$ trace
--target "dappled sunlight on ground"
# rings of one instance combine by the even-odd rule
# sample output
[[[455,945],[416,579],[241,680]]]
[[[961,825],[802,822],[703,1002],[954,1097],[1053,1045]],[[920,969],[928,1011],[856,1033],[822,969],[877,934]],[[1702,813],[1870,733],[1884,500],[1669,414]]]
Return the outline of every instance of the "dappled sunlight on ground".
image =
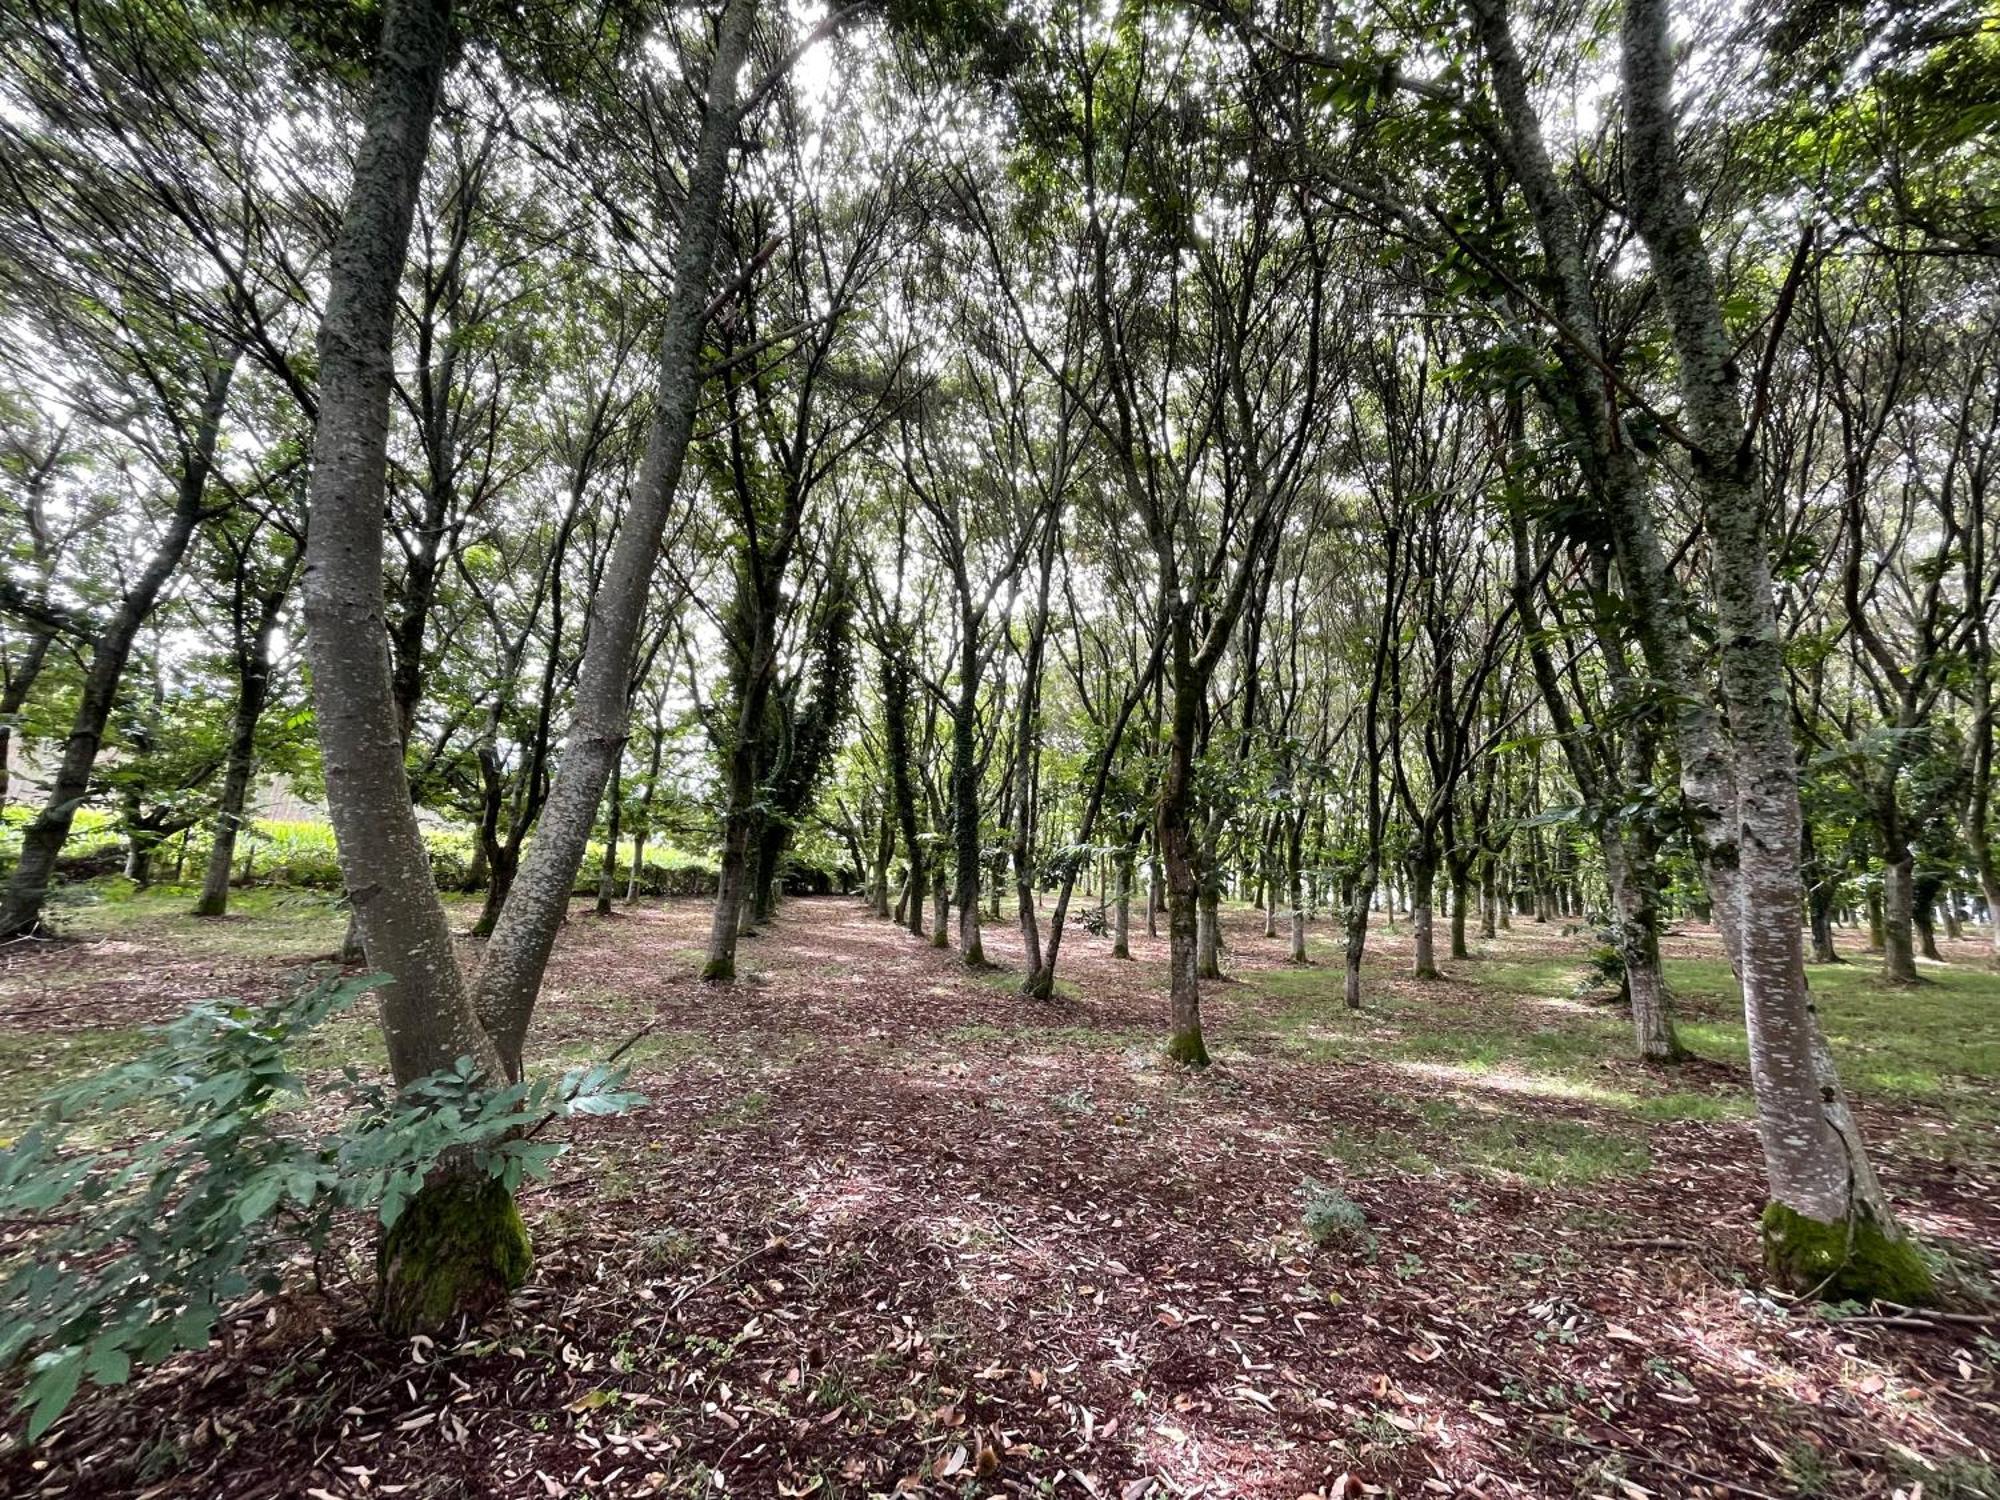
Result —
[[[1335,1494],[1343,1479],[1400,1496],[1696,1495],[1744,1491],[1886,1499],[1927,1476],[1927,1497],[1992,1460],[1999,1343],[1974,1324],[1828,1319],[1764,1294],[1755,1259],[1761,1180],[1737,1023],[1720,997],[1713,935],[1686,929],[1668,939],[1698,1058],[1680,1070],[1638,1064],[1617,1009],[1575,995],[1585,938],[1522,921],[1431,984],[1411,981],[1408,922],[1372,935],[1363,1013],[1344,1009],[1331,923],[1313,926],[1314,968],[1292,969],[1252,912],[1228,914],[1228,980],[1203,992],[1215,1068],[1193,1077],[1163,1062],[1165,942],[1136,931],[1129,963],[1079,929],[1064,936],[1062,995],[1043,1003],[1018,996],[1019,934],[988,926],[993,972],[975,974],[852,901],[795,902],[743,951],[757,982],[717,989],[697,980],[706,905],[650,902],[608,925],[579,916],[565,928],[530,1053],[583,1059],[651,1027],[631,1055],[650,1106],[627,1118],[577,1123],[573,1156],[522,1205],[537,1239],[538,1270],[511,1320],[417,1360],[365,1333],[358,1240],[316,1318],[238,1326],[232,1353],[190,1357],[63,1421],[42,1470],[0,1469],[9,1494],[332,1495],[978,1495],[1296,1497]],[[2000,1252],[1993,1073],[1959,1006],[2000,1002],[1957,962],[1913,1003],[1878,999],[1857,966],[1821,986],[1833,1029],[1855,1034],[1860,1112],[1912,1224],[1974,1255]],[[101,935],[153,954],[150,974],[107,944],[44,954],[0,973],[0,1005],[91,994],[106,1049],[205,985],[279,986],[284,972],[199,948],[203,936],[165,908],[103,915]]]

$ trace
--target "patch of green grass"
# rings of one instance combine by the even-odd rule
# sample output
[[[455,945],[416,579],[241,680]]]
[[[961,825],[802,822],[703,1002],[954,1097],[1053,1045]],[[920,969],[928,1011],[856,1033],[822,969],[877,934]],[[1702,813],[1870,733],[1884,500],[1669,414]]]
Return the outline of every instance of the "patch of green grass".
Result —
[[[1412,1128],[1348,1128],[1336,1130],[1328,1154],[1353,1169],[1423,1175],[1442,1169],[1513,1176],[1541,1187],[1578,1186],[1645,1173],[1651,1157],[1643,1136],[1595,1122],[1564,1117],[1541,1117],[1461,1104],[1452,1099],[1429,1099],[1411,1108]]]
[[[61,1033],[0,1031],[0,1135],[11,1138],[33,1121],[36,1103],[62,1083],[120,1064],[143,1052],[154,1036],[144,1028],[104,1028]]]
[[[1754,1105],[1748,1095],[1740,1093],[1708,1093],[1678,1091],[1663,1094],[1635,1097],[1625,1107],[1638,1118],[1652,1122],[1705,1121],[1749,1118],[1754,1112]]]
[[[191,912],[199,890],[193,885],[155,885],[141,890],[121,877],[64,886],[52,908],[56,925],[63,935],[82,938],[105,937],[128,940],[155,938],[171,943],[179,955],[226,958],[295,958],[334,951],[345,932],[346,917],[331,894],[313,890],[272,887],[253,887],[231,892],[229,915],[221,919],[196,918]]]
[[[2000,973],[1967,965],[1924,968],[1926,984],[1901,989],[1884,984],[1874,963],[1814,967],[1810,980],[1823,1025],[1846,1085],[1857,1093],[1912,1100],[1931,1100],[2000,1111],[1994,1100],[1994,1083],[2000,1079]],[[1747,1062],[1744,1028],[1734,1009],[1738,990],[1728,967],[1722,960],[1674,960],[1666,965],[1669,982],[1680,994],[1709,1001],[1718,1018],[1683,1023],[1683,1042],[1701,1056],[1739,1064]]]

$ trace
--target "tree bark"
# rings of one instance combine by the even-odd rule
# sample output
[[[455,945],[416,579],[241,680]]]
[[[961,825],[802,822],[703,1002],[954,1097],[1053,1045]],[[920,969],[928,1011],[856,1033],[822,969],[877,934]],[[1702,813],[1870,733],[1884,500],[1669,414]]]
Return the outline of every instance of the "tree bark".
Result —
[[[1681,175],[1672,98],[1673,69],[1667,0],[1625,0],[1621,30],[1629,208],[1648,255],[1676,353],[1683,414],[1692,441],[1691,464],[1709,538],[1724,703],[1735,746],[1737,877],[1733,892],[1751,1065],[1771,1200],[1764,1216],[1766,1264],[1773,1275],[1797,1290],[1915,1302],[1932,1293],[1930,1272],[1897,1225],[1843,1094],[1806,985],[1801,937],[1801,809],[1783,654],[1775,613],[1765,530],[1766,506],[1753,430],[1744,421],[1734,355],[1710,264]]]
[[[521,872],[487,948],[476,991],[478,1010],[513,1074],[518,1075],[528,1022],[612,764],[621,755],[628,735],[632,668],[667,516],[683,467],[701,383],[701,351],[730,157],[739,130],[737,88],[756,14],[756,0],[728,0],[721,14],[706,90],[704,113],[684,201],[645,453],[593,604],[563,758]]]
[[[63,752],[42,811],[23,833],[19,857],[0,904],[0,941],[33,935],[41,928],[44,907],[61,848],[86,797],[107,724],[137,635],[185,554],[201,516],[223,415],[239,355],[232,353],[211,368],[191,441],[182,457],[174,510],[156,547],[130,589],[92,640],[91,656]]]
[[[238,685],[224,775],[202,887],[193,913],[200,917],[220,917],[226,913],[238,833],[243,824],[255,770],[256,735],[269,694],[271,643],[277,629],[282,602],[289,591],[293,568],[289,563],[277,585],[259,596],[257,620],[246,634],[241,627],[241,578],[236,582],[238,609],[236,648]]]

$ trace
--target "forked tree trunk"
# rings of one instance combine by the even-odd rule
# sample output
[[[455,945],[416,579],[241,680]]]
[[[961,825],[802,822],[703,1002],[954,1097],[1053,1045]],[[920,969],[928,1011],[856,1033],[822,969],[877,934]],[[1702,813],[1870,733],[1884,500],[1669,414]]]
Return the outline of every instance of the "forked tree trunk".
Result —
[[[489,1077],[501,1074],[500,1056],[470,1005],[409,793],[384,622],[382,559],[393,328],[397,292],[452,29],[450,0],[389,0],[350,193],[333,249],[318,347],[320,372],[304,594],[317,724],[343,879],[370,964],[389,978],[377,993],[392,1072],[404,1086],[467,1056]],[[520,1282],[529,1264],[528,1238],[510,1197],[491,1178],[474,1181],[446,1168],[427,1183],[379,1243],[376,1315],[394,1336],[439,1329],[458,1314],[484,1312]]]

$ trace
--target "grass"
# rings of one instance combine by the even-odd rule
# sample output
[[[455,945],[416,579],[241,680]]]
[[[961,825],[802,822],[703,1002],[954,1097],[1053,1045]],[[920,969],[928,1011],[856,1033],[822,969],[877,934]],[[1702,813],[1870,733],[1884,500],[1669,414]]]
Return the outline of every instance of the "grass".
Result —
[[[1970,1095],[1964,1102],[1993,1105],[1992,1090],[2000,1075],[2000,972],[1964,965],[1927,969],[1924,985],[1894,989],[1882,983],[1876,965],[1863,959],[1847,965],[1813,967],[1809,976],[1824,1027],[1848,1088],[1857,1093],[1907,1100],[1942,1100],[1945,1096]],[[1700,1055],[1734,1064],[1747,1061],[1744,1027],[1734,1012],[1735,984],[1727,965],[1719,960],[1676,960],[1665,965],[1670,986],[1698,1003],[1705,1001],[1718,1017],[1683,1024],[1683,1040]]]

